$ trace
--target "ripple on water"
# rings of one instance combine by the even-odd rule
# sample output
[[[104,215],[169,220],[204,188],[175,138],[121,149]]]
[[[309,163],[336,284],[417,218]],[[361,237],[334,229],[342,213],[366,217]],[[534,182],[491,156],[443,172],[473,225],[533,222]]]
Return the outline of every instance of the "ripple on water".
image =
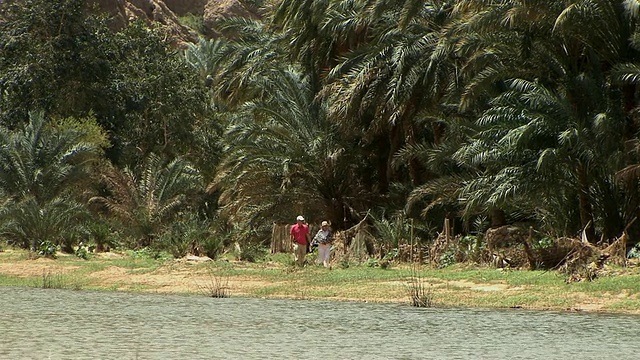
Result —
[[[0,359],[319,359],[636,359],[635,339],[640,332],[640,316],[544,312],[449,309],[424,309],[395,304],[381,304],[229,298],[218,299],[196,296],[156,295],[0,287]]]

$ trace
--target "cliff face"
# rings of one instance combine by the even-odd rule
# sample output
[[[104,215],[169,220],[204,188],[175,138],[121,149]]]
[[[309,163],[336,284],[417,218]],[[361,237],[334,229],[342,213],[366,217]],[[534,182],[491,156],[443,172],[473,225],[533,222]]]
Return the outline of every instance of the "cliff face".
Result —
[[[240,0],[209,0],[204,9],[203,19],[206,32],[206,35],[210,37],[215,37],[218,35],[215,29],[216,23],[220,20],[226,17],[240,17],[256,19],[260,17],[255,11],[250,9]]]
[[[205,35],[209,37],[216,37],[215,24],[221,19],[234,16],[253,18],[259,18],[258,12],[245,5],[244,0],[86,0],[87,8],[91,9],[95,7],[100,11],[108,14],[112,20],[112,26],[117,29],[125,26],[135,20],[142,19],[147,22],[159,24],[166,28],[174,43],[178,45],[188,42],[197,42],[198,34],[189,28],[180,24],[178,17],[190,14],[203,17]],[[18,3],[22,0],[0,0],[0,8],[3,4]],[[2,15],[0,10],[0,19]]]
[[[197,15],[198,16],[203,16],[205,7],[211,0],[164,0],[165,4],[178,16],[183,16],[189,14]]]
[[[166,27],[178,43],[191,42],[197,41],[197,34],[188,28],[180,24],[178,17],[190,14],[202,16],[207,36],[217,36],[213,29],[217,21],[225,17],[236,16],[258,18],[257,12],[248,8],[241,0],[89,0],[87,4],[96,4],[100,10],[109,14],[114,20],[114,26],[121,27],[137,19],[142,19],[146,21],[159,23]]]
[[[120,28],[131,22],[139,19],[143,19],[149,23],[153,22],[160,24],[165,27],[176,43],[193,42],[197,40],[197,34],[186,27],[181,25],[175,13],[165,4],[163,0],[90,0],[86,3],[90,6],[97,5],[98,9],[108,14],[112,19],[114,28]]]

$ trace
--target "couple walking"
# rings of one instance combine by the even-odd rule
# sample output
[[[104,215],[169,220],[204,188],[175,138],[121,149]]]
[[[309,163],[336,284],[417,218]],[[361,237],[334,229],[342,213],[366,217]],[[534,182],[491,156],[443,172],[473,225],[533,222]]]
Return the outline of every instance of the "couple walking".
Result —
[[[296,224],[291,227],[290,232],[290,238],[294,246],[294,255],[296,263],[303,267],[307,251],[307,245],[311,243],[318,243],[318,263],[322,263],[325,267],[329,268],[330,266],[329,262],[331,245],[332,243],[332,233],[327,221],[323,221],[321,224],[321,228],[316,234],[310,242],[309,226],[305,224],[305,220],[303,216],[298,216],[296,219]]]

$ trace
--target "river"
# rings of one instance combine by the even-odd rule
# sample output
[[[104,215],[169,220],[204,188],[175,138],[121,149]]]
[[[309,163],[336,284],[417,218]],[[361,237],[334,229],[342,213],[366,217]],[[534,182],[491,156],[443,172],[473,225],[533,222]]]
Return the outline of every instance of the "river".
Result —
[[[201,296],[191,296],[0,287],[0,359],[329,359],[639,359],[640,316],[503,310],[416,308],[407,305],[239,298],[214,299]]]

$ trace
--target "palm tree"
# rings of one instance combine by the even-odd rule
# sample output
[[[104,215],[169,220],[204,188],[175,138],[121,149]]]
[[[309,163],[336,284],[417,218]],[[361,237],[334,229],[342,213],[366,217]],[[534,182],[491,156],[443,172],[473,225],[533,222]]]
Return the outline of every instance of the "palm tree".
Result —
[[[6,195],[17,201],[32,196],[37,202],[44,202],[54,198],[67,191],[75,189],[75,185],[86,180],[91,167],[102,154],[103,150],[108,144],[104,132],[90,119],[79,121],[72,119],[48,123],[43,112],[30,112],[28,125],[23,130],[10,130],[0,126],[0,187]]]
[[[460,164],[475,169],[482,176],[468,181],[459,196],[465,206],[467,216],[477,212],[478,208],[525,212],[524,217],[541,210],[535,217],[548,219],[550,214],[568,214],[575,220],[565,219],[573,225],[555,227],[563,233],[574,231],[576,227],[585,228],[587,237],[594,242],[596,225],[607,239],[621,230],[621,210],[614,205],[621,191],[611,175],[620,168],[623,148],[619,139],[629,138],[629,119],[620,105],[619,89],[610,86],[611,68],[633,54],[626,41],[633,32],[635,24],[621,5],[614,2],[597,0],[566,3],[562,1],[500,1],[464,0],[456,3],[454,10],[463,19],[455,27],[457,53],[464,63],[460,78],[465,88],[461,94],[460,111],[474,110],[483,113],[476,125],[480,129],[455,155]],[[548,166],[549,159],[555,159],[556,166]],[[555,212],[553,206],[569,210]],[[540,198],[538,189],[548,196]],[[546,200],[546,205],[534,200]]]
[[[41,241],[50,241],[55,244],[63,245],[63,250],[70,251],[78,239],[78,231],[85,219],[86,209],[75,199],[81,199],[90,188],[88,181],[90,173],[108,143],[105,135],[93,119],[78,120],[70,119],[48,122],[43,112],[31,112],[28,125],[23,129],[10,130],[0,126],[0,191],[3,195],[4,202],[0,207],[2,229],[5,236],[25,247],[36,248]]]
[[[229,55],[230,49],[222,39],[207,39],[200,37],[198,43],[199,44],[187,43],[187,48],[185,51],[185,58],[188,64],[198,71],[198,73],[203,80],[204,81],[211,78],[219,73],[219,69]]]
[[[10,202],[0,207],[0,231],[4,237],[24,248],[35,250],[43,243],[49,243],[56,246],[61,246],[63,252],[72,253],[74,247],[85,233],[85,223],[89,219],[86,207],[68,196],[54,198],[42,203],[31,197],[25,198],[18,202]]]
[[[311,86],[308,78],[291,68],[280,73],[272,72],[273,78],[263,78],[262,89],[271,96],[260,101],[245,103],[240,112],[231,115],[225,138],[232,140],[227,143],[217,178],[210,184],[210,189],[220,189],[223,210],[232,221],[251,221],[257,218],[284,221],[293,215],[292,211],[310,213],[315,217],[328,216],[337,228],[344,227],[344,210],[353,206],[350,201],[360,201],[355,195],[358,184],[354,183],[351,165],[345,157],[346,148],[340,141],[339,134],[326,118],[322,110],[314,113],[311,109],[315,107]]]
[[[278,44],[281,35],[270,30],[262,21],[243,18],[230,18],[219,22],[220,30],[224,33],[231,33],[235,35],[230,38],[222,38],[213,42],[200,42],[196,49],[191,50],[187,53],[189,62],[202,72],[206,71],[210,77],[207,81],[211,87],[213,101],[216,107],[221,110],[232,109],[248,101],[268,95],[256,84],[271,76],[272,71],[278,72],[290,65],[285,56],[285,49]],[[198,60],[192,60],[195,56]]]
[[[105,195],[91,197],[90,203],[97,206],[112,218],[118,220],[125,233],[133,237],[135,241],[134,246],[151,246],[166,225],[183,209],[189,205],[190,197],[194,195],[201,185],[201,178],[197,170],[192,167],[180,157],[168,162],[152,153],[140,168],[135,171],[129,168],[122,170],[117,169],[111,166],[106,166],[100,174],[107,191]]]
[[[368,41],[346,55],[344,61],[334,67],[330,74],[330,82],[323,91],[330,106],[330,116],[347,131],[362,139],[363,144],[377,150],[379,182],[376,186],[385,194],[394,182],[405,182],[408,177],[414,187],[434,176],[413,156],[409,155],[412,149],[428,144],[441,144],[444,134],[446,113],[455,94],[457,85],[456,67],[460,65],[453,52],[453,38],[450,33],[451,26],[455,23],[457,15],[451,12],[451,7],[445,1],[403,1],[399,2],[375,1],[361,11],[368,16],[368,21],[362,21],[363,15],[354,14],[351,19],[367,30]],[[404,152],[404,156],[396,157],[400,152]]]

